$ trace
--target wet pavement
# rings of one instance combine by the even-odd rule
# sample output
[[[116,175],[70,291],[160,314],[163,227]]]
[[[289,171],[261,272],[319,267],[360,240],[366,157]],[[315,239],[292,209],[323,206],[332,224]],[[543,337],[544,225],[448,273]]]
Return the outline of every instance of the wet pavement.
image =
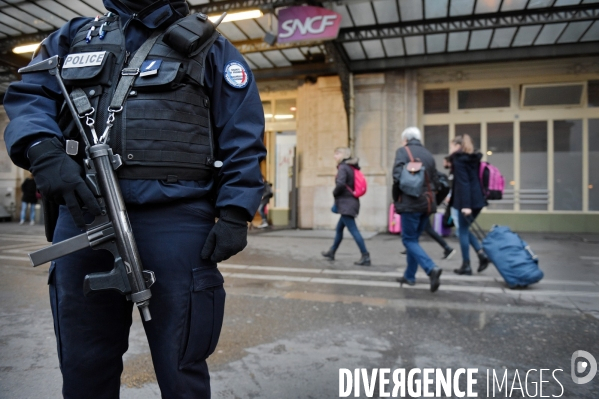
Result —
[[[524,238],[537,253],[546,278],[527,289],[509,290],[493,266],[474,276],[457,276],[450,271],[460,265],[459,252],[450,261],[440,261],[442,250],[433,242],[424,240],[423,246],[444,270],[439,292],[430,294],[427,277],[419,272],[415,287],[400,287],[395,278],[401,275],[406,263],[399,237],[381,233],[366,240],[374,266],[366,268],[352,265],[360,257],[352,239],[345,239],[334,262],[325,261],[319,254],[332,243],[331,232],[284,231],[251,233],[247,250],[219,266],[225,277],[227,296],[224,326],[216,353],[209,358],[214,398],[339,398],[339,369],[379,369],[450,368],[477,368],[475,391],[479,397],[540,397],[539,386],[543,396],[590,399],[599,397],[599,376],[583,386],[574,383],[570,375],[572,353],[582,349],[599,358],[599,237],[590,235],[524,234]],[[32,269],[25,254],[45,245],[42,226],[19,226],[13,223],[0,223],[0,398],[60,398],[61,381],[50,309],[47,297],[47,265]],[[121,398],[160,398],[143,329],[136,314],[130,338],[130,349],[126,355]],[[487,372],[506,379],[502,393],[487,391]],[[374,397],[379,397],[381,387],[376,383]],[[465,378],[459,380],[460,389],[466,390]],[[367,397],[363,385],[358,397]],[[457,240],[450,238],[450,244],[457,248]],[[394,384],[384,387],[390,393]]]

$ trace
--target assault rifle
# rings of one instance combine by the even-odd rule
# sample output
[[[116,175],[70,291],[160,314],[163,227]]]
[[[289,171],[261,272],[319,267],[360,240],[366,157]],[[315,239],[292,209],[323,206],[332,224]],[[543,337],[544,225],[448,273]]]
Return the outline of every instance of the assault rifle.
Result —
[[[125,295],[139,307],[145,321],[152,320],[148,307],[151,296],[150,286],[156,282],[154,272],[143,269],[115,172],[122,164],[121,156],[113,153],[109,145],[101,142],[91,146],[80,119],[88,115],[79,115],[66,89],[59,70],[60,59],[57,55],[40,62],[20,69],[19,74],[46,71],[56,78],[85,146],[84,170],[87,184],[97,199],[101,209],[101,215],[96,217],[92,223],[85,226],[87,232],[28,254],[34,267],[85,248],[109,250],[114,258],[114,268],[108,272],[93,273],[85,276],[83,288],[86,296],[98,291],[113,290]],[[76,155],[78,150],[78,141],[67,140],[66,151],[68,155]],[[112,125],[110,119],[106,134]],[[94,135],[93,125],[88,124]]]

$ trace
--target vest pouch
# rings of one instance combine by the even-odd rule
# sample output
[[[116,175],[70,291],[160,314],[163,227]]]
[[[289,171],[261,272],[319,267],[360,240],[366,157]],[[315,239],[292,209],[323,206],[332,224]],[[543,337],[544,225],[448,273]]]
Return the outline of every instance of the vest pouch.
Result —
[[[65,58],[61,72],[65,85],[80,86],[107,85],[111,85],[112,74],[115,63],[115,54],[105,51],[70,54]]]
[[[186,74],[185,70],[180,62],[165,62],[163,61],[160,66],[157,73],[155,74],[143,76],[141,75],[137,76],[133,86],[138,92],[147,92],[166,91],[173,90],[179,87],[183,86],[182,81]],[[143,74],[143,70],[140,72]]]

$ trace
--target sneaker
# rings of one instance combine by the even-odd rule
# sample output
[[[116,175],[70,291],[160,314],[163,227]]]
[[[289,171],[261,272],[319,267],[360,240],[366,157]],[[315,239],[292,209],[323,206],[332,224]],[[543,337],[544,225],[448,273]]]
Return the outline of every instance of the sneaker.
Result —
[[[19,225],[23,225],[24,224],[24,220],[21,220],[19,223]]]
[[[456,252],[456,250],[451,248],[447,248],[449,249],[444,250],[444,254],[442,258],[444,260],[449,260]]]
[[[402,276],[402,277],[397,278],[396,281],[400,283],[400,287],[404,284],[406,284],[410,286],[414,286],[415,285],[415,281],[409,280]]]
[[[264,221],[263,220],[261,224],[256,227],[258,228],[265,228],[269,226],[268,222]]]
[[[435,292],[437,291],[440,285],[440,277],[442,273],[443,270],[437,267],[436,267],[429,273],[430,283],[430,291],[434,293]]]
[[[29,224],[31,225],[35,225],[35,221],[32,220],[32,222],[31,220]]]

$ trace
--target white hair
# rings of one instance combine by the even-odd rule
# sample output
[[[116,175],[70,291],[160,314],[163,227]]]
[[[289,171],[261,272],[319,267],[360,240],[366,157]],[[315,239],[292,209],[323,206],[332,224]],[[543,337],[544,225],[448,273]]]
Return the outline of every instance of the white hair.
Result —
[[[334,152],[342,154],[345,160],[346,159],[351,157],[351,150],[347,147],[337,147]]]
[[[403,131],[401,136],[403,141],[408,141],[414,139],[421,140],[421,134],[420,130],[416,127],[408,127]]]

